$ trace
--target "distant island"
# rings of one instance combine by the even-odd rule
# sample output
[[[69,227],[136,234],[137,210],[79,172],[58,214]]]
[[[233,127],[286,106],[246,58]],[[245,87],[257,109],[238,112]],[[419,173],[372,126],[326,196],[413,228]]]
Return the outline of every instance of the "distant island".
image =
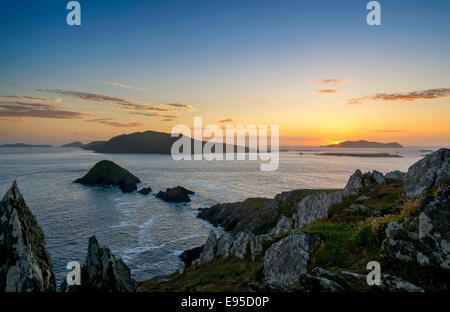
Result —
[[[384,153],[320,153],[315,155],[326,156],[338,156],[357,157],[402,157],[402,156],[394,154]]]
[[[320,147],[330,147],[349,148],[402,148],[403,146],[396,142],[388,143],[371,142],[369,141],[364,140],[360,140],[358,141],[346,141],[335,144],[328,145],[322,146]]]
[[[67,143],[69,144],[62,145],[59,147],[77,148],[81,148],[85,145],[84,144],[78,141],[74,141],[76,142]]]
[[[33,145],[21,143],[16,143],[12,144],[6,144],[0,145],[0,149],[2,146],[3,148],[8,147],[21,147],[19,148],[26,147],[54,147],[51,145]]]

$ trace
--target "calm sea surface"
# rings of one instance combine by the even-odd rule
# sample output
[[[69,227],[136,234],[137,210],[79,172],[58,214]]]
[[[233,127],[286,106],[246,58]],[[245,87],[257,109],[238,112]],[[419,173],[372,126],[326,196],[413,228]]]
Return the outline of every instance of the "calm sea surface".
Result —
[[[52,258],[58,285],[65,276],[67,262],[75,260],[83,264],[90,235],[96,235],[101,243],[108,246],[127,263],[136,279],[143,280],[177,270],[182,265],[177,256],[184,250],[203,244],[212,226],[195,217],[198,209],[219,203],[239,201],[249,197],[272,197],[280,192],[300,188],[343,188],[349,176],[358,168],[364,171],[376,169],[384,173],[398,169],[404,171],[415,162],[423,157],[425,147],[396,149],[341,149],[342,152],[378,152],[398,153],[402,158],[372,158],[317,156],[318,152],[339,152],[334,149],[304,148],[280,153],[280,162],[278,170],[273,172],[260,172],[258,161],[173,161],[169,155],[99,154],[79,149],[65,148],[0,148],[0,191],[2,196],[16,179],[21,192],[45,233],[47,248]],[[103,159],[109,159],[129,170],[141,179],[140,187],[151,186],[154,193],[166,188],[181,185],[196,192],[189,204],[171,204],[163,202],[152,195],[144,196],[138,193],[124,194],[114,187],[89,187],[73,183],[75,179],[83,176],[94,164]]]

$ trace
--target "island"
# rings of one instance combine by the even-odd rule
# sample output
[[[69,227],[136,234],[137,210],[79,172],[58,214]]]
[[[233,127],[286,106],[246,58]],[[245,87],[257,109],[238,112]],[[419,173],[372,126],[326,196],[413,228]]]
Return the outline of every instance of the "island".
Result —
[[[25,148],[30,147],[54,147],[51,145],[33,145],[21,143],[16,143],[12,144],[6,144],[0,145],[0,147],[6,148],[13,147]]]
[[[380,153],[318,153],[315,155],[324,156],[338,156],[357,157],[404,157],[396,154]]]
[[[403,146],[396,142],[388,143],[372,142],[364,140],[360,140],[356,141],[345,141],[335,144],[328,145],[322,146],[320,147],[327,147],[352,148],[402,148]]]
[[[78,141],[74,141],[76,142],[72,142],[61,146],[59,147],[74,148],[81,148],[85,145],[84,144]]]

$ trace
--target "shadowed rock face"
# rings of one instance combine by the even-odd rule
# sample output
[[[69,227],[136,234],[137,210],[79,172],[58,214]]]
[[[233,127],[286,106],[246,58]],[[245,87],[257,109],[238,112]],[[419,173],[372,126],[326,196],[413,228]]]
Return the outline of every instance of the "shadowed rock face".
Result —
[[[190,202],[191,200],[189,196],[187,195],[195,194],[194,192],[180,186],[176,186],[178,187],[171,188],[167,188],[166,191],[161,191],[155,196],[165,201],[172,202]]]
[[[76,183],[87,185],[110,186],[109,185],[117,186],[124,192],[131,192],[137,190],[137,183],[141,182],[139,179],[127,170],[119,166],[113,162],[108,160],[102,160],[96,164],[89,171],[85,176],[79,179],[75,180]]]
[[[46,251],[44,233],[37,223],[35,218],[27,206],[17,186],[15,181],[0,203],[0,292],[39,292],[56,291],[55,279],[50,258]]]
[[[410,198],[418,197],[423,195],[432,188],[443,184],[450,175],[450,149],[442,148],[425,157],[411,166],[408,170],[404,178],[404,182],[405,194]]]
[[[131,276],[130,270],[122,260],[118,258],[106,247],[99,244],[95,236],[89,237],[89,246],[84,266],[81,269],[81,286],[70,286],[68,287],[65,280],[61,286],[61,291],[66,292],[83,292],[87,291],[100,292],[135,292],[137,289],[137,283]]]
[[[371,172],[367,172],[363,174],[358,168],[350,177],[344,189],[343,196],[354,196],[358,195],[360,188],[375,185],[382,185],[386,184],[386,180],[382,173],[375,170]]]

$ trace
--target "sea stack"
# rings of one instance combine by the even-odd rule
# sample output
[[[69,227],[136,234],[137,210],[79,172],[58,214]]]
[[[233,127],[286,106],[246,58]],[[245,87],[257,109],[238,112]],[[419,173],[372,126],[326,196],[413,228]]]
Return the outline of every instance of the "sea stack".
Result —
[[[55,291],[56,287],[55,278],[50,257],[46,251],[44,234],[30,210],[21,194],[16,182],[15,181],[0,202],[0,292],[50,292]]]
[[[135,176],[127,170],[123,168],[111,161],[107,160],[102,160],[94,165],[85,176],[81,178],[74,181],[74,182],[86,185],[109,186],[109,185],[118,186],[124,193],[131,192],[137,190],[137,183],[141,183],[140,179]]]

